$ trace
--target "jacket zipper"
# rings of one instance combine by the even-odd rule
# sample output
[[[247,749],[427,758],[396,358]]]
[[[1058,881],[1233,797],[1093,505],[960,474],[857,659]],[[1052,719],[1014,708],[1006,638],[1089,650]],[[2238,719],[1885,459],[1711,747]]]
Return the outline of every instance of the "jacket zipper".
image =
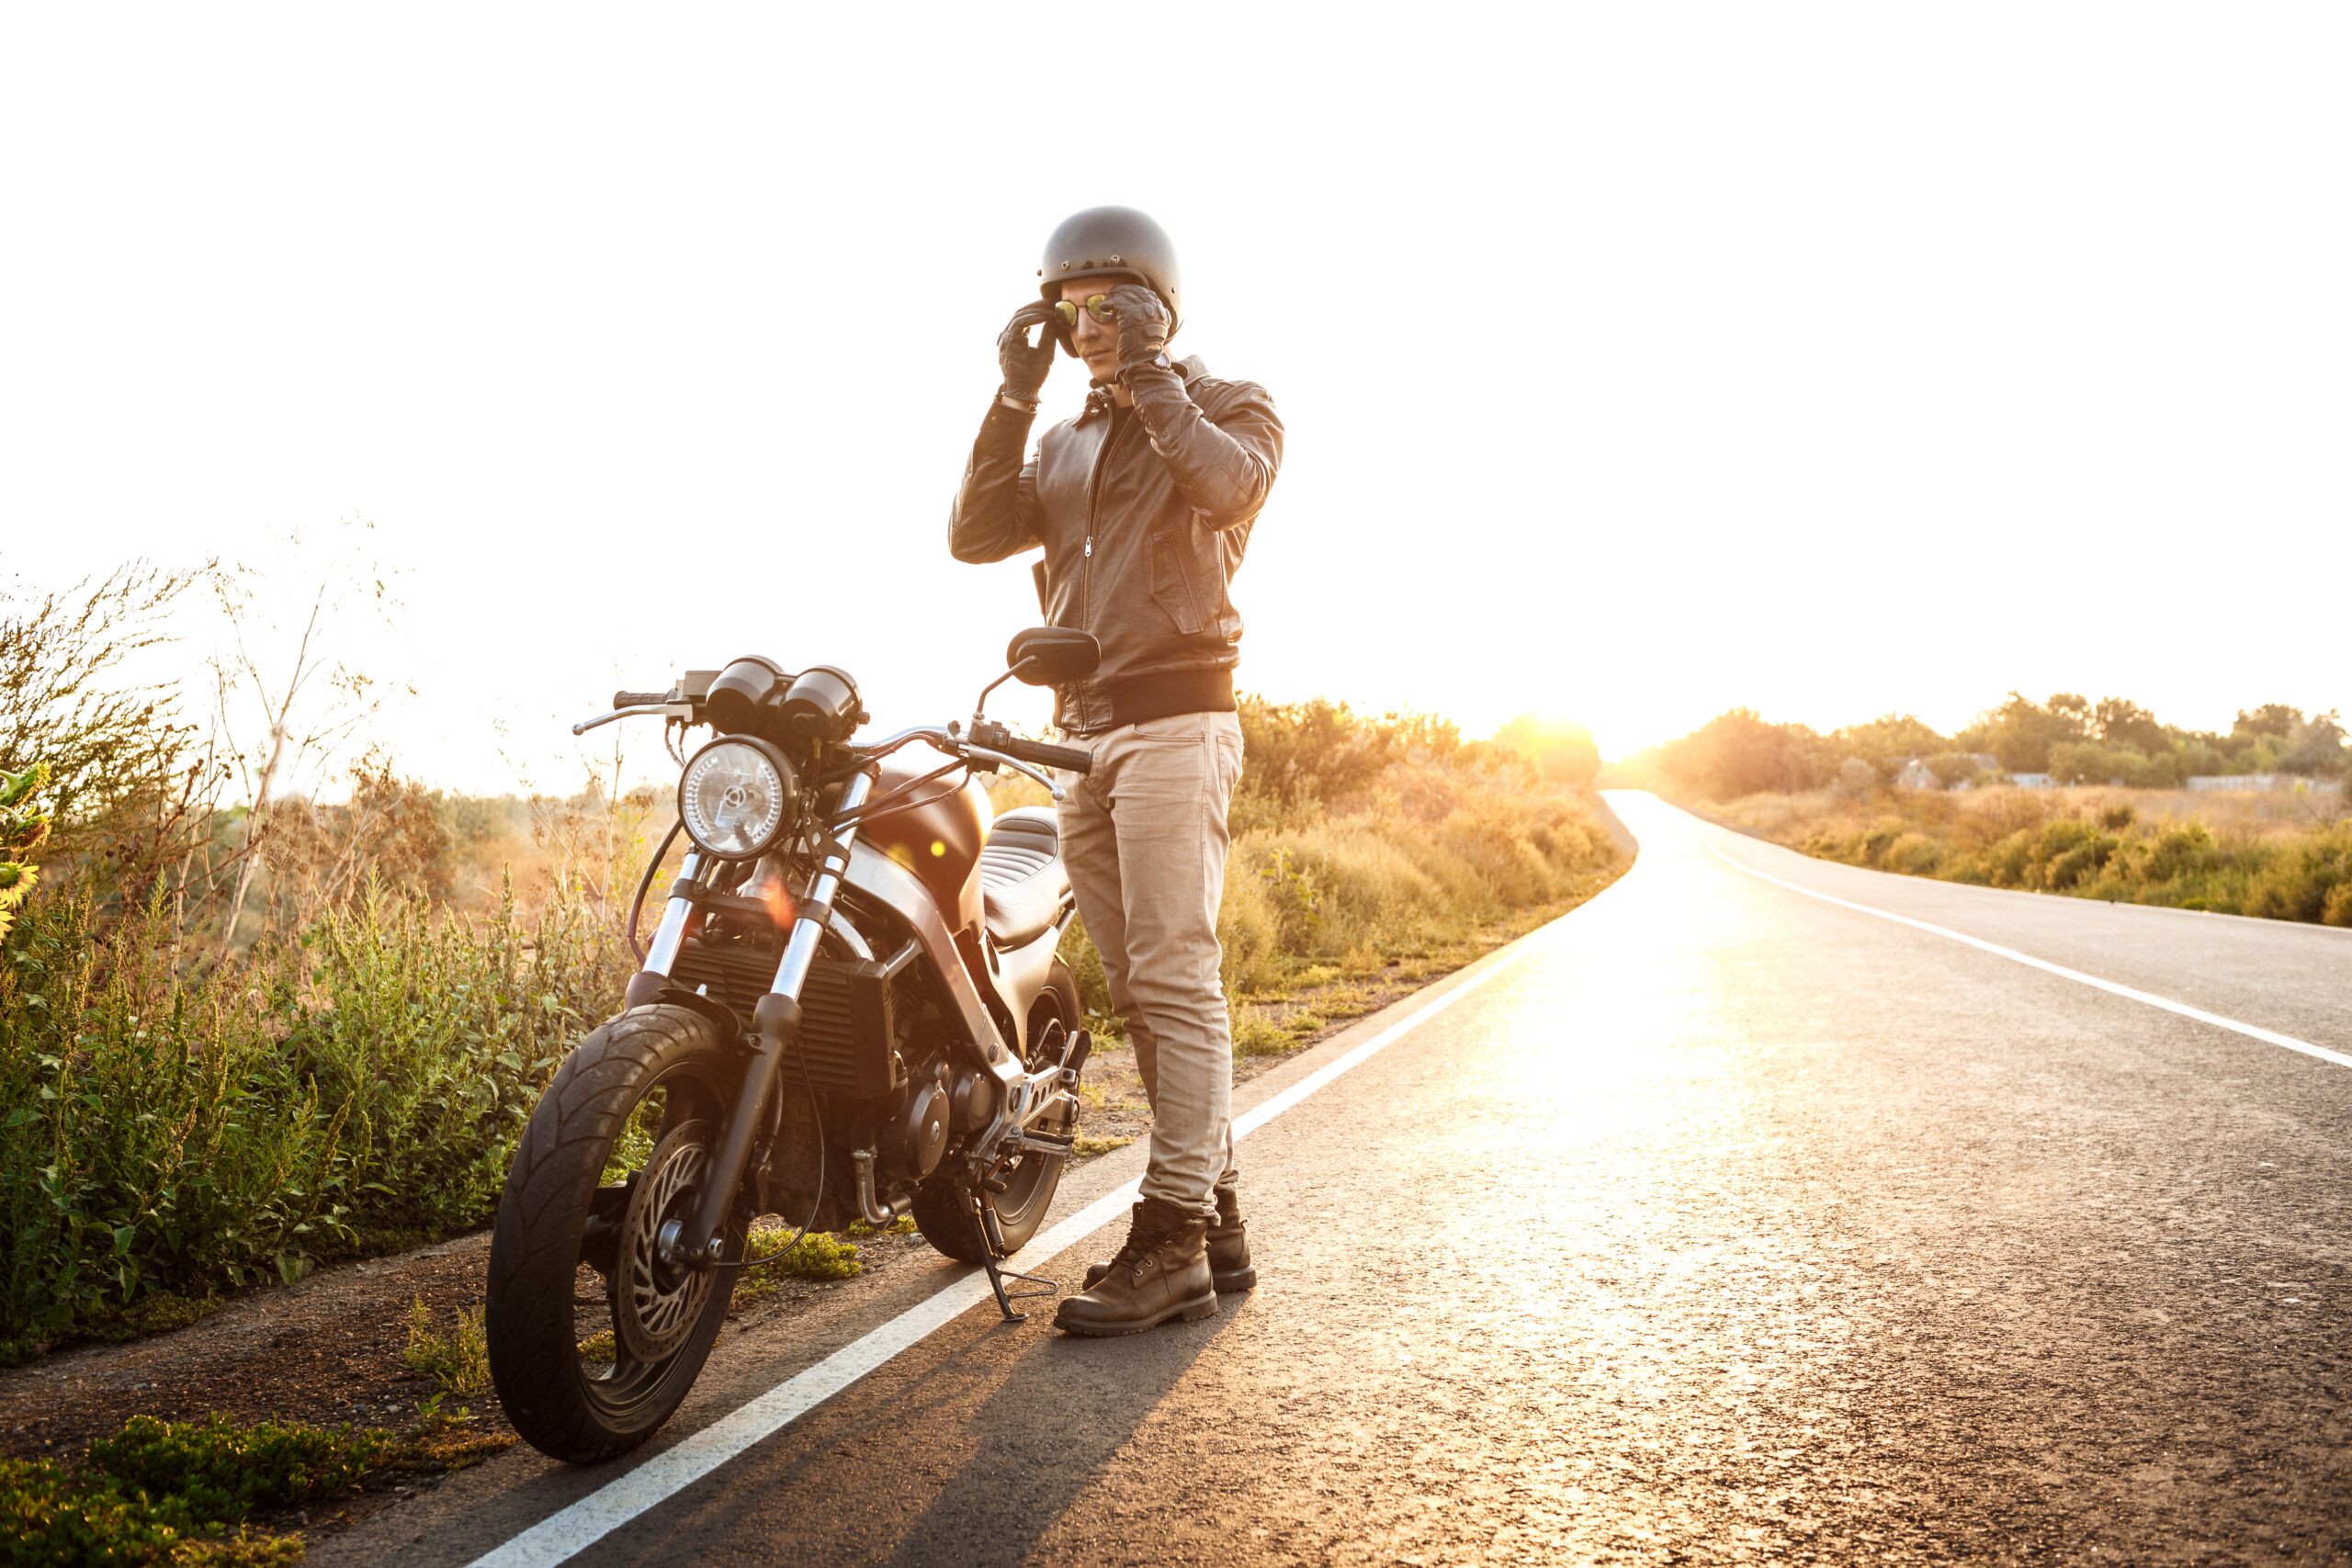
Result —
[[[1092,632],[1091,600],[1091,566],[1095,524],[1099,504],[1099,491],[1103,473],[1113,455],[1115,443],[1124,434],[1125,428],[1112,412],[1106,415],[1112,425],[1097,453],[1090,477],[1087,529],[1083,547],[1081,574],[1081,628]],[[1130,412],[1129,424],[1140,418]]]

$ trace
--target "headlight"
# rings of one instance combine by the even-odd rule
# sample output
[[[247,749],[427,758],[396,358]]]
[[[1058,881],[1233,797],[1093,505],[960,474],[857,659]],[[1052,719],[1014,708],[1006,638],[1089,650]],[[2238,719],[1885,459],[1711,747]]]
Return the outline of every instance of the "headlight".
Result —
[[[689,760],[680,781],[678,803],[680,818],[696,847],[726,861],[750,859],[765,852],[792,820],[797,803],[797,779],[789,762],[775,746],[755,737],[729,736],[712,740]]]

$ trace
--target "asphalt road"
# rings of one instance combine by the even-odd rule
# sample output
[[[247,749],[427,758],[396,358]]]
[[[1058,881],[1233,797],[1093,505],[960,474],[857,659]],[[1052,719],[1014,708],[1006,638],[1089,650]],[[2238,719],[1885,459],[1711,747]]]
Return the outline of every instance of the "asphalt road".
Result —
[[[2336,1051],[2352,1053],[2352,933],[1971,889],[1825,865],[1696,821],[1642,795],[1611,797],[1642,845],[1637,866],[1600,898],[1439,988],[1476,987],[1249,1135],[1241,1157],[1262,1287],[1209,1321],[1114,1341],[1070,1340],[967,1310],[745,1451],[599,1537],[560,1511],[627,1471],[571,1472],[515,1453],[317,1549],[312,1562],[467,1563],[553,1515],[585,1562],[1015,1563],[1879,1561],[2327,1562],[2352,1556],[2346,1406],[2346,1221],[2352,1206],[2352,1070],[1761,880],[1724,860]],[[962,1277],[944,1266],[774,1338],[747,1333],[721,1351],[670,1445]],[[1428,1002],[1412,1000],[1250,1085],[1245,1106],[1278,1094]],[[1062,1203],[1069,1213],[1140,1169],[1139,1146],[1075,1172]],[[1023,1260],[1065,1279],[1117,1243],[1116,1225],[1058,1258]]]

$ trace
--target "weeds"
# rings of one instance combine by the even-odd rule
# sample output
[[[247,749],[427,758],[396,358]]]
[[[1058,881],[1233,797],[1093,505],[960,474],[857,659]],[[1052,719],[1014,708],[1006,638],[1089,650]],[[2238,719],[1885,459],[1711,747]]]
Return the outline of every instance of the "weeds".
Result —
[[[1233,1052],[1236,1056],[1244,1058],[1277,1055],[1291,1049],[1295,1043],[1289,1032],[1262,1010],[1241,1002],[1236,1008],[1232,1023]]]
[[[483,1308],[479,1305],[459,1310],[451,1327],[445,1332],[435,1328],[434,1314],[419,1295],[413,1302],[409,1319],[409,1337],[401,1360],[412,1372],[432,1379],[446,1392],[470,1396],[487,1392],[491,1385]]]
[[[854,1237],[880,1235],[910,1235],[918,1233],[919,1227],[911,1214],[901,1215],[883,1227],[872,1227],[862,1220],[853,1220],[842,1234]]]
[[[858,1246],[825,1232],[809,1232],[791,1245],[792,1230],[779,1227],[753,1229],[746,1238],[742,1268],[739,1270],[730,1304],[740,1309],[775,1296],[784,1276],[820,1281],[850,1279],[864,1271]],[[902,1234],[914,1228],[910,1215],[887,1228],[889,1234]],[[871,1235],[878,1233],[858,1223],[849,1234]]]
[[[824,1232],[810,1232],[788,1247],[791,1233],[784,1228],[755,1230],[748,1236],[743,1256],[746,1271],[755,1268],[791,1277],[812,1280],[837,1280],[854,1277],[862,1271],[858,1246]]]

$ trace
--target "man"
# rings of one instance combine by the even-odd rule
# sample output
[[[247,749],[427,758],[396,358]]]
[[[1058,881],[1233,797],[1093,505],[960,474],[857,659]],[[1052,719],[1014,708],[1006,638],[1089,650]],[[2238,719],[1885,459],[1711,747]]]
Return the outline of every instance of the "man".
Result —
[[[1236,1193],[1230,1123],[1231,1030],[1220,983],[1216,923],[1227,844],[1227,811],[1243,761],[1232,680],[1242,626],[1227,590],[1280,464],[1283,427],[1263,388],[1212,378],[1197,357],[1173,362],[1164,350],[1182,321],[1179,267],[1167,234],[1141,211],[1104,206],[1071,216],[1048,239],[1037,301],[1020,309],[998,341],[1003,381],[985,417],[951,517],[951,550],[960,561],[989,562],[1043,547],[1042,585],[1050,621],[1092,633],[1103,650],[1097,674],[1057,691],[1057,723],[1094,752],[1092,773],[1069,782],[1057,829],[1082,918],[1102,957],[1114,1009],[1125,1019],[1155,1118],[1148,1163],[1125,1247],[1057,1310],[1056,1326],[1080,1335],[1115,1335],[1215,1314],[1218,1290],[1247,1290],[1256,1282]],[[1024,465],[1029,429],[1057,344],[1087,366],[1092,384],[1083,413],[1047,431]]]

